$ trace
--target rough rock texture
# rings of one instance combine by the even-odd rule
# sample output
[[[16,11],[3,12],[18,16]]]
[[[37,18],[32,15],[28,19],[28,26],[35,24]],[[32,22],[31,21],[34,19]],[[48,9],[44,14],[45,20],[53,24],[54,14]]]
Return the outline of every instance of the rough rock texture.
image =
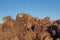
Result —
[[[17,15],[16,18],[17,19],[13,19],[11,16],[7,16],[3,18],[3,23],[0,23],[0,40],[60,40],[60,20],[55,20],[53,21],[49,19],[51,18],[47,17],[46,17],[43,19],[32,17],[32,16],[28,14],[21,13]]]

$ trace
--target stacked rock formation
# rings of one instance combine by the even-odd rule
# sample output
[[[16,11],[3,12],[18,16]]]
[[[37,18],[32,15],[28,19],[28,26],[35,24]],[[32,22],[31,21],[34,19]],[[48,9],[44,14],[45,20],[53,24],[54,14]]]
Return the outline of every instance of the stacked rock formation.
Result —
[[[46,17],[43,19],[32,17],[32,16],[28,14],[21,13],[17,15],[16,18],[17,19],[13,19],[11,16],[7,16],[3,18],[3,23],[0,23],[0,40],[60,40],[60,20],[55,20],[53,21],[49,19],[51,18],[47,17]]]

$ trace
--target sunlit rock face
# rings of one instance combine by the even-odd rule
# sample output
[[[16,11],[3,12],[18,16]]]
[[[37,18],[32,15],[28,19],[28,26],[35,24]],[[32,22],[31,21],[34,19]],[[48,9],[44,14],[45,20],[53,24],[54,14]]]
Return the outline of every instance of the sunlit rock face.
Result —
[[[31,15],[23,13],[19,13],[21,14],[17,14],[16,19],[14,19],[10,16],[5,16],[7,17],[1,18],[3,19],[3,23],[0,23],[0,40],[60,40],[60,19],[58,20],[53,20],[55,21],[50,20],[50,17],[45,17],[44,19],[36,17],[32,17]]]

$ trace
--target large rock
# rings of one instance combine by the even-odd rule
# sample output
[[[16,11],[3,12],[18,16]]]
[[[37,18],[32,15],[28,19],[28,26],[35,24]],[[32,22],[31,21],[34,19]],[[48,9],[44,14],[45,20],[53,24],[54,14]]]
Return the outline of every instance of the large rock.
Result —
[[[50,18],[49,17],[45,17],[43,20],[41,17],[41,19],[37,17],[32,17],[32,16],[28,14],[21,13],[17,15],[16,18],[17,19],[13,19],[11,16],[7,16],[3,18],[3,23],[0,23],[0,40],[60,40],[60,20],[53,20],[55,21],[50,20]],[[55,26],[56,26],[56,27],[55,28]]]

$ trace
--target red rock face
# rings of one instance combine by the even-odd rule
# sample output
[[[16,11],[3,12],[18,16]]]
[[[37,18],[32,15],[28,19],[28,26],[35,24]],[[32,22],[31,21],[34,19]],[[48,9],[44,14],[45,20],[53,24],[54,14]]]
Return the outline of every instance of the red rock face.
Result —
[[[50,21],[50,18],[48,17],[43,18],[45,19],[35,18],[28,14],[21,13],[17,15],[16,18],[17,19],[12,19],[12,17],[11,16],[7,16],[3,18],[3,22],[4,23],[0,24],[0,40],[60,40],[60,20],[58,20]]]

